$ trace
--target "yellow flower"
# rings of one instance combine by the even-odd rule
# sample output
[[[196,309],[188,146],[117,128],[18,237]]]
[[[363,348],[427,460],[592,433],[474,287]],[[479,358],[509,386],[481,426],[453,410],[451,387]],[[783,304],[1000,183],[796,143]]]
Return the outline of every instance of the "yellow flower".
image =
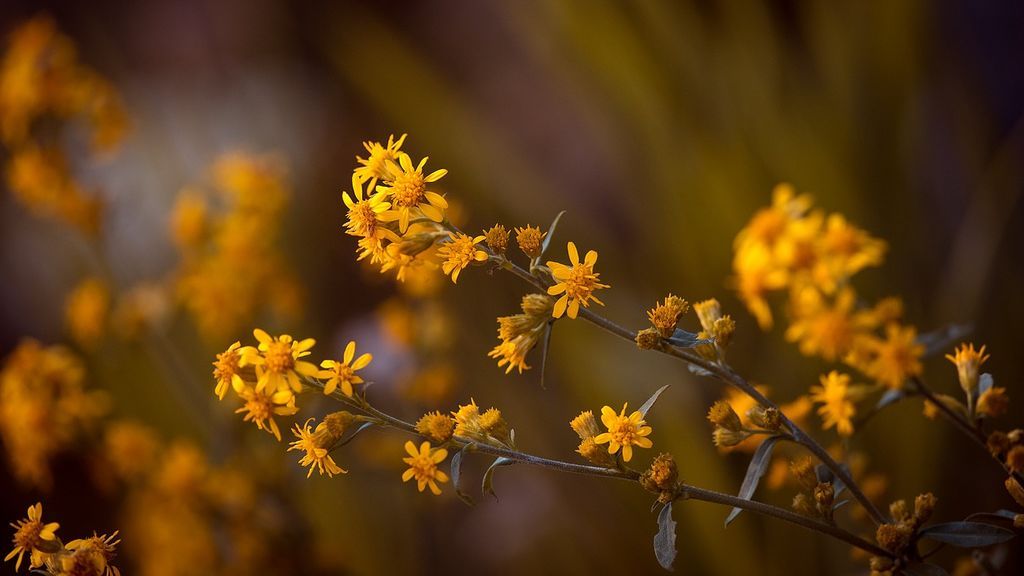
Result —
[[[212,363],[214,367],[213,374],[217,384],[215,388],[215,393],[222,401],[230,386],[237,391],[241,390],[244,386],[243,380],[239,372],[241,359],[240,348],[240,342],[236,341],[224,352],[217,354],[216,360]]]
[[[391,186],[385,185],[377,186],[377,191],[385,193],[392,203],[392,209],[380,214],[380,219],[387,221],[399,220],[399,231],[403,234],[408,230],[412,211],[416,210],[424,216],[435,222],[444,221],[444,212],[448,207],[448,203],[441,195],[427,189],[427,184],[435,182],[447,174],[447,170],[440,169],[424,176],[423,169],[428,159],[425,156],[415,168],[408,154],[400,153],[398,157],[399,163],[387,162],[388,175],[384,180]]]
[[[524,314],[501,317],[497,319],[499,325],[498,332],[500,343],[488,353],[488,357],[497,358],[499,367],[507,365],[506,374],[510,373],[513,368],[518,369],[520,374],[526,369],[530,368],[525,361],[526,356],[534,347],[543,333],[543,329],[549,321],[554,300],[547,295],[539,294],[529,294],[523,297],[521,305]]]
[[[413,442],[407,441],[404,448],[410,456],[402,459],[410,467],[401,475],[404,483],[415,477],[418,489],[421,493],[428,485],[433,494],[440,496],[441,492],[438,483],[448,482],[448,475],[436,468],[438,464],[446,458],[448,453],[445,448],[431,448],[430,441],[424,441],[418,450]]]
[[[104,432],[104,440],[103,447],[105,458],[115,474],[119,479],[130,480],[137,479],[149,472],[156,459],[160,447],[159,442],[153,431],[143,425],[128,421],[119,421],[108,424]]]
[[[299,462],[302,467],[309,467],[307,478],[311,477],[314,470],[318,470],[321,476],[325,474],[329,477],[338,474],[348,473],[339,467],[330,455],[329,450],[335,442],[325,442],[327,435],[317,435],[310,427],[309,422],[314,419],[310,418],[300,427],[297,423],[294,427],[293,433],[298,439],[290,443],[288,451],[297,450],[306,452]],[[322,424],[317,427],[318,432],[323,424]]]
[[[652,432],[652,428],[646,425],[642,415],[638,410],[626,417],[627,402],[623,407],[622,411],[618,414],[609,406],[603,406],[601,413],[601,420],[609,432],[601,433],[593,439],[596,444],[609,444],[608,453],[613,455],[621,449],[623,461],[628,462],[632,459],[632,447],[650,448],[653,442],[646,437]]]
[[[496,224],[484,232],[485,239],[486,243],[493,253],[502,255],[506,252],[510,234],[502,224]]]
[[[833,361],[846,355],[854,345],[856,338],[875,325],[870,312],[854,312],[856,296],[852,289],[847,288],[839,291],[830,305],[820,291],[813,287],[809,286],[796,293],[792,306],[794,319],[785,332],[786,339],[792,342],[799,342],[800,351],[806,355],[818,355],[829,361]]]
[[[789,278],[787,270],[775,262],[769,249],[762,244],[754,244],[736,252],[733,262],[734,277],[731,284],[737,291],[740,298],[757,320],[760,327],[765,331],[773,326],[773,316],[765,296],[767,292],[780,289],[786,286]]]
[[[368,158],[357,157],[357,161],[361,166],[355,169],[354,175],[362,181],[371,180],[371,190],[378,179],[383,180],[387,178],[388,174],[387,167],[390,162],[397,162],[400,149],[408,135],[404,134],[395,141],[394,135],[390,135],[386,146],[378,142],[363,141],[363,145],[368,153]]]
[[[686,313],[689,308],[689,304],[683,299],[673,295],[669,294],[662,303],[658,304],[652,309],[648,311],[647,315],[653,327],[657,329],[660,335],[665,338],[670,338],[674,333],[678,322],[681,316]]]
[[[450,233],[450,242],[442,244],[438,250],[438,255],[446,259],[441,265],[444,273],[451,276],[453,283],[457,283],[457,279],[461,271],[474,261],[479,262],[487,261],[488,256],[485,251],[477,249],[476,245],[485,240],[485,236],[472,237],[461,233]]]
[[[435,411],[423,415],[417,422],[415,426],[416,431],[422,435],[430,438],[439,443],[447,442],[453,435],[456,424],[455,420],[451,417],[442,413]]]
[[[874,356],[867,367],[866,373],[892,390],[900,388],[909,377],[916,376],[922,372],[922,367],[920,359],[924,352],[924,346],[916,342],[916,329],[911,326],[902,327],[895,323],[891,323],[886,326],[886,340],[873,340],[872,348]]]
[[[850,377],[833,370],[829,374],[820,376],[821,385],[812,387],[810,392],[812,401],[821,405],[818,410],[824,421],[824,429],[835,427],[840,435],[846,437],[850,436],[854,431],[852,419],[856,414],[855,402],[862,397],[862,390],[858,387],[850,385]]]
[[[547,290],[549,295],[562,295],[556,302],[552,311],[552,317],[559,318],[567,312],[568,317],[573,319],[577,317],[579,306],[588,307],[590,299],[603,306],[603,303],[592,293],[598,289],[610,287],[597,281],[600,275],[592,270],[598,256],[597,252],[593,250],[588,251],[583,262],[580,262],[578,251],[574,243],[570,241],[567,246],[571,266],[551,261],[546,262],[556,283]]]
[[[58,523],[43,523],[41,519],[42,509],[41,502],[27,508],[27,518],[12,524],[16,531],[13,538],[14,548],[4,559],[5,562],[17,557],[15,571],[19,570],[23,555],[27,552],[30,556],[30,569],[42,566],[46,555],[56,552],[60,549],[60,544],[56,537],[55,532],[59,527]]]
[[[79,283],[68,296],[66,302],[66,315],[67,325],[72,337],[77,343],[86,348],[93,348],[103,336],[106,330],[107,318],[110,306],[110,292],[106,284],[98,278],[89,278]]]
[[[542,233],[538,227],[532,227],[528,225],[522,228],[515,228],[517,244],[522,252],[530,258],[538,258],[541,254],[542,241],[546,233]]]
[[[821,240],[824,263],[833,278],[841,282],[866,267],[880,265],[884,259],[886,243],[849,224],[843,215],[835,213],[828,216]]]
[[[363,183],[355,174],[352,179],[353,197],[350,197],[348,192],[344,192],[342,197],[344,205],[348,208],[347,219],[345,226],[347,234],[368,239],[398,241],[399,237],[392,231],[384,226],[378,217],[390,208],[391,204],[385,200],[386,195],[382,193],[364,196]]]
[[[208,227],[208,207],[201,194],[195,190],[187,188],[180,192],[172,211],[170,219],[171,232],[175,244],[183,248],[194,248],[199,246]]]
[[[774,188],[772,206],[761,210],[753,217],[746,227],[739,232],[734,243],[737,249],[751,243],[759,243],[772,247],[785,233],[788,225],[792,220],[800,218],[811,208],[812,198],[807,194],[796,195],[795,191],[791,185],[782,182]]]
[[[272,394],[291,391],[299,393],[303,387],[299,376],[314,377],[320,373],[315,365],[299,359],[309,355],[315,340],[311,338],[297,341],[287,334],[274,338],[261,329],[256,329],[252,332],[259,343],[257,350],[250,347],[242,349],[242,365],[255,365],[257,379],[256,389],[259,393],[268,390]]]
[[[969,344],[963,343],[955,350],[955,355],[946,354],[945,358],[956,365],[958,372],[958,376],[961,387],[968,394],[973,394],[978,386],[979,372],[980,366],[986,362],[990,356],[985,354],[985,348],[984,344],[979,350],[975,350],[973,343]]]
[[[275,415],[291,416],[297,413],[298,409],[295,405],[295,398],[288,388],[269,394],[253,388],[246,387],[239,394],[245,401],[244,405],[235,411],[244,414],[243,421],[253,421],[259,429],[268,431],[281,441],[281,436],[279,428],[274,418]]]
[[[120,576],[120,570],[111,564],[116,554],[116,547],[121,542],[117,538],[119,532],[115,530],[113,534],[100,536],[95,534],[90,538],[73,540],[66,545],[66,549],[73,553],[62,558],[62,567],[65,574],[91,574],[95,576]]]
[[[319,372],[318,377],[323,378],[328,378],[323,390],[324,394],[329,395],[339,386],[346,397],[353,397],[353,385],[363,383],[363,379],[354,373],[365,367],[372,361],[371,353],[365,353],[355,358],[356,345],[354,341],[350,341],[345,349],[342,361],[326,360],[322,361],[321,366],[324,370]]]

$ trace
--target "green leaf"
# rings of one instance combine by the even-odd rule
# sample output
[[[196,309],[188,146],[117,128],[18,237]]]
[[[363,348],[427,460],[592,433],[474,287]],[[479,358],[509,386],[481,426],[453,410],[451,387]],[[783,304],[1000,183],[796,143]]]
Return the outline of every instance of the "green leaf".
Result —
[[[739,498],[750,500],[756,490],[759,481],[766,471],[771,460],[771,455],[775,444],[782,437],[778,436],[770,436],[760,444],[753,455],[738,494]],[[743,509],[733,507],[725,521],[726,527],[741,513]]]
[[[375,422],[365,422],[357,428],[346,438],[334,446],[331,450],[335,450],[344,446],[351,442],[355,437],[363,431],[375,425]]]
[[[552,223],[547,230],[541,246],[541,253],[537,260],[542,259],[547,250],[554,235],[558,223],[566,211],[563,210],[555,217]]]
[[[673,345],[680,348],[691,348],[705,344],[712,345],[715,343],[714,339],[702,339],[698,337],[698,334],[690,332],[677,328],[671,337],[666,340]]]
[[[920,537],[960,547],[971,548],[984,547],[1008,541],[1015,536],[1014,532],[1001,527],[990,524],[977,522],[962,521],[939,524],[928,527],[920,531]]]
[[[672,518],[672,504],[670,503],[663,507],[658,516],[658,531],[653,540],[655,555],[660,565],[667,570],[672,570],[672,566],[678,552],[675,547],[676,535],[675,531],[676,523]]]
[[[660,396],[670,385],[664,385],[652,394],[644,404],[639,408],[639,412],[645,417],[650,409],[651,409]]]
[[[460,483],[462,462],[465,454],[473,450],[473,444],[467,444],[453,456],[450,463],[451,467],[451,480],[457,496],[466,504],[472,506],[474,503],[471,497],[461,489]]]
[[[940,566],[929,563],[920,563],[902,570],[901,573],[908,576],[948,576],[948,572]]]
[[[493,474],[497,467],[508,466],[516,463],[516,461],[505,457],[497,457],[484,474],[482,481],[482,493],[491,495],[496,500],[498,499],[493,489]]]
[[[553,327],[553,322],[548,321],[544,329],[545,330],[542,343],[540,374],[540,384],[542,389],[546,389],[545,382],[546,366]]]

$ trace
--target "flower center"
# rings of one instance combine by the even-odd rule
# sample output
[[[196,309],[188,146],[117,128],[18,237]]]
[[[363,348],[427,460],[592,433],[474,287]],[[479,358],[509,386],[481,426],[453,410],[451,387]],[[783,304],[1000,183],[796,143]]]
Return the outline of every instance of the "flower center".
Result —
[[[37,520],[30,520],[22,524],[18,529],[14,536],[14,544],[26,550],[30,550],[37,547],[41,543],[40,533],[43,527],[42,523]]]
[[[627,419],[621,419],[615,423],[609,431],[616,442],[622,445],[628,445],[632,444],[637,430],[635,425]]]
[[[265,354],[265,362],[269,371],[276,373],[283,373],[292,369],[294,365],[294,359],[291,353],[291,347],[290,343],[275,341],[268,344],[268,349]]]
[[[214,376],[219,381],[229,380],[232,376],[236,374],[238,370],[239,354],[234,350],[217,354],[217,360],[215,364]]]
[[[594,290],[596,281],[593,276],[591,267],[584,264],[580,264],[573,267],[568,278],[565,279],[566,291],[571,298],[587,299]]]
[[[366,237],[372,236],[375,231],[377,222],[376,215],[368,201],[361,201],[356,204],[348,213],[350,225],[350,229],[359,235]]]
[[[269,396],[258,394],[248,400],[245,405],[245,409],[255,421],[263,421],[267,420],[273,416],[272,410],[273,406]]]
[[[395,178],[392,187],[393,196],[396,205],[400,207],[413,207],[421,203],[424,198],[426,186],[423,175],[419,171],[415,171],[402,174]]]

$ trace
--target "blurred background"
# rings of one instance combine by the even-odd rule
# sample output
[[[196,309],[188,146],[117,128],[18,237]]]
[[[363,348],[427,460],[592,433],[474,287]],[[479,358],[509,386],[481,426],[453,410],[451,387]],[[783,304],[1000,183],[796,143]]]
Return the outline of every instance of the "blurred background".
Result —
[[[451,172],[440,184],[467,230],[546,224],[564,208],[557,237],[600,252],[606,316],[635,328],[645,325],[643,311],[670,291],[692,301],[717,296],[739,325],[729,361],[783,403],[803,394],[828,364],[803,356],[781,336],[785,326],[764,333],[728,288],[734,235],[783,181],[891,244],[885,265],[858,275],[857,287],[866,299],[901,295],[908,321],[924,331],[967,322],[993,355],[986,367],[1013,397],[1024,372],[1016,323],[1024,318],[1024,208],[1024,5],[1014,1],[544,2],[398,2],[164,1],[93,3],[8,0],[0,10],[3,33],[42,13],[76,44],[78,60],[104,76],[120,95],[131,126],[115,153],[78,161],[73,136],[69,156],[78,178],[102,200],[102,224],[92,239],[51,219],[35,217],[9,194],[0,195],[0,352],[6,358],[24,337],[70,346],[84,359],[87,387],[109,392],[109,419],[143,422],[165,445],[188,439],[211,468],[255,476],[267,530],[248,545],[273,573],[661,573],[650,547],[656,528],[649,496],[633,486],[518,467],[497,471],[497,498],[468,508],[450,492],[431,498],[400,482],[403,435],[369,431],[335,457],[349,475],[307,480],[292,455],[216,400],[210,373],[212,357],[256,328],[318,339],[314,358],[338,357],[349,338],[376,356],[369,371],[375,403],[407,419],[469,401],[501,408],[522,448],[541,455],[573,460],[576,438],[566,423],[581,410],[641,403],[662,384],[673,384],[649,417],[656,451],[672,451],[687,482],[735,493],[750,455],[717,453],[703,414],[725,391],[666,358],[652,357],[580,321],[555,326],[544,390],[537,369],[507,377],[485,354],[496,344],[494,317],[515,313],[525,288],[508,277],[472,270],[424,296],[356,263],[341,199],[363,142],[408,132],[405,150]],[[183,259],[168,222],[183,187],[211,188],[211,167],[222,154],[241,151],[271,155],[290,191],[274,249],[291,278],[282,312],[259,307],[245,322],[207,331],[187,312],[170,311],[149,337],[83,346],[68,337],[64,300],[81,280],[102,270],[113,293],[173,278]],[[905,402],[872,421],[852,443],[887,480],[882,502],[933,491],[941,521],[1011,506],[998,466],[945,423],[923,419],[919,402]],[[125,517],[147,513],[146,501],[105,485],[91,450],[77,445],[54,457],[50,486],[28,485],[0,467],[1,518],[15,520],[37,499],[66,536],[122,529],[126,574],[246,573],[232,553],[232,533],[214,532],[210,565],[154,569],[150,537]],[[696,502],[676,505],[680,574],[857,574],[867,565],[834,541],[747,513],[723,531],[724,508]],[[939,356],[925,361],[927,379],[942,392],[956,391],[955,369]],[[488,461],[470,457],[466,483],[477,484]],[[792,487],[762,493],[762,498],[788,506]],[[321,415],[328,405],[307,404],[296,418]],[[938,556],[951,567],[955,550]],[[1021,566],[1015,551],[1006,572]]]

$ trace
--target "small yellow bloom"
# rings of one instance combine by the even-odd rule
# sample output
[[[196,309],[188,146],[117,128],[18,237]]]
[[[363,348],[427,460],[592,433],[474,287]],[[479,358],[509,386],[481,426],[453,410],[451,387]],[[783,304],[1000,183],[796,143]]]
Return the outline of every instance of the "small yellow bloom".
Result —
[[[448,482],[448,475],[438,469],[437,465],[447,457],[448,451],[443,448],[431,448],[430,441],[424,441],[418,450],[413,442],[407,441],[404,448],[410,456],[402,459],[410,467],[401,475],[404,483],[415,477],[418,489],[421,493],[428,485],[433,494],[440,496],[441,492],[438,483]]]
[[[259,393],[268,390],[272,394],[289,391],[300,392],[302,388],[300,376],[315,377],[320,373],[314,364],[300,359],[309,355],[316,340],[309,338],[297,341],[287,334],[274,338],[261,329],[255,329],[253,334],[259,342],[258,349],[247,347],[243,349],[241,365],[255,365],[257,379],[256,389]]]
[[[263,392],[257,389],[246,387],[239,394],[245,401],[244,405],[235,411],[244,414],[243,421],[253,421],[259,429],[265,430],[274,435],[277,440],[281,441],[280,429],[274,419],[275,415],[291,416],[297,413],[298,409],[295,404],[295,398],[289,389],[279,390],[271,394]]]
[[[398,155],[407,135],[403,134],[396,141],[393,135],[389,135],[386,146],[378,142],[364,141],[363,145],[368,153],[368,158],[357,157],[357,161],[361,166],[355,169],[354,176],[363,181],[371,180],[370,190],[374,188],[376,181],[386,179],[388,175],[387,167],[389,163],[398,161]]]
[[[665,338],[670,338],[674,333],[679,320],[683,314],[685,314],[689,308],[689,304],[683,299],[673,295],[669,294],[662,303],[657,304],[654,308],[648,311],[648,317],[653,327],[657,329],[661,336]]]
[[[213,374],[216,381],[215,393],[222,401],[229,388],[234,388],[236,392],[242,389],[245,385],[239,371],[241,358],[240,351],[240,342],[236,341],[224,352],[217,354],[216,360],[212,363],[214,367]]]
[[[962,388],[967,394],[972,394],[977,390],[979,377],[979,372],[980,366],[986,362],[989,358],[985,353],[985,348],[984,344],[979,350],[975,350],[973,343],[969,344],[963,343],[955,351],[955,355],[946,354],[945,358],[956,365],[958,372],[958,377]]]
[[[632,447],[650,448],[653,444],[647,436],[652,432],[652,428],[646,425],[642,414],[638,410],[626,417],[627,402],[623,407],[622,411],[618,414],[609,406],[603,406],[601,413],[601,420],[609,432],[601,433],[593,439],[596,444],[609,444],[608,453],[613,455],[621,449],[622,457],[624,462],[629,462],[632,457]]]
[[[306,452],[299,462],[302,467],[309,467],[307,478],[311,477],[314,470],[318,470],[321,476],[325,474],[329,477],[347,472],[338,466],[329,453],[329,449],[333,447],[333,442],[323,442],[328,436],[316,434],[311,428],[309,423],[314,419],[310,418],[300,427],[297,423],[293,429],[293,433],[298,439],[291,442],[288,451],[296,450]],[[321,429],[322,424],[316,428]]]
[[[373,240],[380,242],[384,240],[398,241],[399,237],[394,232],[387,228],[380,219],[380,215],[391,207],[390,203],[385,200],[386,195],[382,193],[364,196],[363,183],[355,174],[352,180],[352,198],[347,191],[342,194],[343,204],[348,208],[347,221],[345,225],[346,231],[350,235]]]
[[[818,410],[824,421],[824,429],[835,427],[840,435],[846,437],[850,436],[854,430],[852,421],[856,413],[855,402],[862,397],[862,391],[859,387],[851,386],[849,376],[833,370],[828,374],[820,377],[821,385],[812,387],[810,392],[812,401],[821,405]]]
[[[924,346],[916,341],[917,334],[915,328],[911,326],[901,326],[895,323],[891,323],[886,326],[886,339],[874,341],[872,347],[874,356],[867,368],[866,373],[873,377],[878,381],[891,389],[899,389],[908,378],[921,374],[922,366],[920,359],[924,352]]]
[[[593,296],[593,291],[610,286],[598,282],[599,274],[593,271],[593,267],[598,258],[598,253],[593,250],[588,251],[583,262],[580,261],[578,252],[574,243],[570,241],[567,246],[571,267],[554,261],[546,262],[556,283],[548,289],[548,295],[562,295],[556,302],[552,311],[552,317],[558,318],[567,313],[569,318],[576,319],[581,303],[585,308],[589,306],[590,299],[602,305],[604,304],[597,297]]]
[[[73,339],[79,344],[86,348],[93,348],[105,334],[110,304],[110,292],[106,284],[98,278],[88,278],[77,285],[68,296],[66,302],[66,315],[67,325]]]
[[[502,224],[496,224],[484,232],[485,242],[492,252],[499,255],[503,255],[507,249],[510,233]]]
[[[24,553],[30,553],[30,561],[29,568],[32,569],[43,565],[46,555],[56,552],[60,549],[60,544],[56,537],[55,532],[60,527],[58,523],[43,523],[41,519],[42,509],[41,502],[27,508],[27,518],[12,524],[16,531],[13,538],[14,548],[4,559],[5,562],[17,557],[15,571],[19,570]]]
[[[73,540],[66,545],[66,549],[73,553],[62,558],[62,567],[65,574],[91,574],[97,576],[120,576],[120,570],[111,564],[116,554],[116,547],[121,541],[117,539],[118,531],[108,535],[101,535],[94,534],[91,538]]]
[[[450,242],[442,244],[438,250],[438,255],[446,260],[442,264],[442,269],[445,274],[451,276],[453,283],[457,283],[459,273],[472,262],[482,262],[487,260],[488,256],[485,251],[477,249],[476,245],[485,240],[484,236],[471,237],[465,234],[450,233]]]
[[[453,435],[456,423],[452,417],[435,411],[423,415],[417,422],[415,426],[416,431],[421,434],[432,439],[436,442],[441,443],[448,441]]]
[[[517,243],[521,251],[530,258],[538,258],[541,254],[542,241],[546,233],[542,233],[539,227],[533,227],[529,225],[521,228],[515,228]]]
[[[436,223],[444,220],[444,212],[448,207],[447,201],[439,194],[427,189],[427,184],[439,181],[448,171],[442,168],[424,176],[423,169],[428,159],[425,157],[414,167],[409,156],[403,152],[398,154],[398,165],[392,161],[387,162],[388,175],[384,179],[389,185],[381,185],[376,188],[378,192],[385,193],[392,203],[392,209],[379,214],[382,221],[399,221],[399,231],[403,234],[408,230],[411,217],[414,210]]]
[[[346,347],[342,361],[327,360],[321,361],[321,367],[326,369],[318,373],[318,377],[328,379],[324,386],[323,391],[325,395],[329,395],[340,386],[342,393],[346,396],[351,398],[354,392],[353,385],[364,383],[363,379],[354,373],[359,370],[366,367],[372,360],[372,354],[364,353],[355,359],[356,345],[354,341],[350,341]]]

